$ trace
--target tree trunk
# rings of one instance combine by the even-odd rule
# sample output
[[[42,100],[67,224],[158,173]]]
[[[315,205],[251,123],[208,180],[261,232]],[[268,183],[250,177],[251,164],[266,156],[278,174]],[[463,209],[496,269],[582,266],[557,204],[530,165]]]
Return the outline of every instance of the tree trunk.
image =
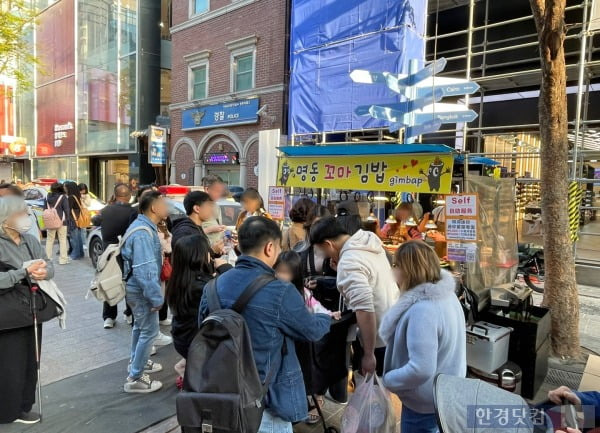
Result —
[[[573,251],[569,233],[568,202],[568,130],[566,84],[566,70],[564,53],[565,25],[564,21],[566,0],[530,0],[539,38],[542,78],[539,101],[539,118],[541,138],[541,199],[542,219],[544,227],[544,251],[546,278],[545,282],[544,303],[551,309],[552,321],[552,348],[555,355],[564,358],[578,357],[580,353],[579,336],[579,304]]]

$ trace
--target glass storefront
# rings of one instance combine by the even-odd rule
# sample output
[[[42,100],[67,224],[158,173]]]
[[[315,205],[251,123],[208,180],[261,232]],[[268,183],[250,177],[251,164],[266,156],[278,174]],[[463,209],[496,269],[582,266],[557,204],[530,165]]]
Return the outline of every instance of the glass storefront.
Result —
[[[46,158],[33,160],[33,167],[36,178],[55,178],[61,180],[77,180],[77,157],[57,157],[55,158]]]
[[[135,151],[135,140],[130,138],[130,133],[134,130],[136,98],[136,62],[137,0],[79,0],[79,10],[78,23],[81,35],[78,48],[79,57],[78,66],[78,149],[79,154],[92,154]]]
[[[213,166],[207,165],[206,168],[207,174],[217,175],[223,179],[223,181],[229,185],[240,185],[240,172],[239,167],[227,168],[222,167],[224,166]]]

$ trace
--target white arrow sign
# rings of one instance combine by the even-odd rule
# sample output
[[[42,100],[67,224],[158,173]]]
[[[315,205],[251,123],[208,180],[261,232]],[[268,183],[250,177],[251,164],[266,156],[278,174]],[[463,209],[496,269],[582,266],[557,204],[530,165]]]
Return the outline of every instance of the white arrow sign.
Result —
[[[457,123],[470,122],[477,118],[477,113],[464,105],[458,104],[437,103],[426,106],[419,112],[415,113],[415,125],[423,124],[428,122],[437,121],[444,123]]]
[[[475,93],[480,87],[477,83],[464,79],[444,77],[430,77],[416,84],[417,92],[417,97],[421,98],[428,96],[436,91],[441,90],[443,97],[454,96],[468,95]]]

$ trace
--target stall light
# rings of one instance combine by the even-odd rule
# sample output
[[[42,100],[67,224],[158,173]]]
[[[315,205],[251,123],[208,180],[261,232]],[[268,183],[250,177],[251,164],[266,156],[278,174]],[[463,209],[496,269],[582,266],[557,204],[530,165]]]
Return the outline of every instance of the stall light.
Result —
[[[439,200],[435,200],[434,203],[435,204],[439,206],[441,206],[445,205],[445,200],[443,199],[437,199]]]
[[[367,221],[372,222],[377,221],[377,218],[373,212],[372,211],[368,217],[367,216]]]
[[[389,198],[387,196],[383,195],[377,195],[373,197],[374,202],[375,201],[379,201],[388,202],[389,200]]]
[[[406,221],[405,225],[408,227],[414,227],[418,225],[414,218],[412,217],[411,217]]]
[[[428,220],[427,224],[425,226],[426,229],[429,230],[436,230],[437,228],[437,226],[433,220]]]
[[[390,215],[385,221],[386,224],[397,224],[397,220],[396,220],[394,215],[392,214],[390,214]]]

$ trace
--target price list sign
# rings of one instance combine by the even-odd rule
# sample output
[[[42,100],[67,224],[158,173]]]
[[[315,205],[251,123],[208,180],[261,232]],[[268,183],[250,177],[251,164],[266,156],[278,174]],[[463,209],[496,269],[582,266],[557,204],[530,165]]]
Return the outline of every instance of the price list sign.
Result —
[[[285,188],[274,186],[269,187],[268,204],[268,212],[274,220],[283,220],[285,217],[285,197],[286,193]]]
[[[476,257],[478,234],[478,198],[476,194],[459,194],[446,196],[446,204],[445,208],[446,220],[446,228],[447,250],[448,260],[471,263],[476,262]]]

